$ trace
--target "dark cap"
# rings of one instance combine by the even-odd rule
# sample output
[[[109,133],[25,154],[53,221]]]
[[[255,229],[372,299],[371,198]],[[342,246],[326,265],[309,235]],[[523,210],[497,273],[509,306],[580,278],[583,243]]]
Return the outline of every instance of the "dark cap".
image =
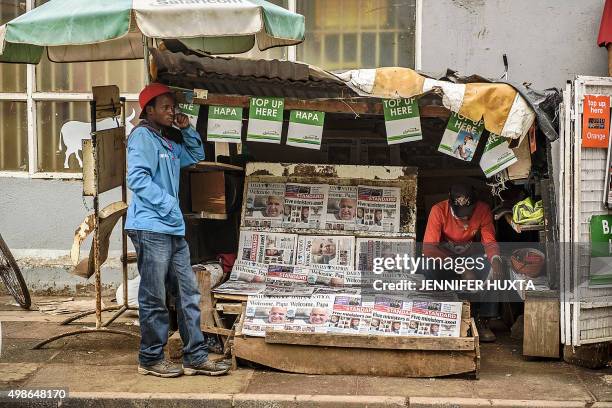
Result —
[[[451,186],[449,194],[449,200],[453,213],[456,217],[463,218],[465,217],[470,218],[473,212],[476,204],[475,192],[473,187],[465,184],[459,184],[459,183]]]

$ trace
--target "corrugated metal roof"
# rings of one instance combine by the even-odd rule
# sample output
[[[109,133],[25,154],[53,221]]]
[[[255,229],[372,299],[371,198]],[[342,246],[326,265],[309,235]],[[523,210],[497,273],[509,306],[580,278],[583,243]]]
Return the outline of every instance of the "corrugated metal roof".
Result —
[[[206,89],[211,93],[262,96],[275,96],[302,99],[355,97],[359,95],[331,73],[305,63],[274,60],[258,60],[230,57],[219,57],[196,55],[188,55],[182,52],[173,52],[165,50],[151,49],[152,61],[155,65],[158,80],[169,85],[191,89],[195,88]]]

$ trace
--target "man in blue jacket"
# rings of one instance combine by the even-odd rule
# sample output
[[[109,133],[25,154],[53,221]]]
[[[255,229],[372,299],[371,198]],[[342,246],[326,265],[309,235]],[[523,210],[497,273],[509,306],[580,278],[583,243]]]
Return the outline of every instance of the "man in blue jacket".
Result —
[[[179,180],[180,169],[204,159],[203,145],[200,136],[190,125],[186,115],[175,112],[175,98],[169,87],[153,82],[140,92],[139,101],[142,110],[141,123],[134,128],[129,137],[127,150],[128,166],[127,182],[132,194],[125,227],[136,249],[141,280],[139,290],[139,315],[141,334],[138,373],[165,377],[176,377],[182,375],[219,375],[227,373],[228,366],[209,361],[205,338],[200,328],[199,290],[190,263],[189,249],[184,237],[185,227],[178,200]],[[169,315],[166,305],[166,281],[177,287],[176,300],[179,330],[184,346],[183,368],[164,359],[163,347],[168,341]],[[180,132],[171,126],[179,127]]]

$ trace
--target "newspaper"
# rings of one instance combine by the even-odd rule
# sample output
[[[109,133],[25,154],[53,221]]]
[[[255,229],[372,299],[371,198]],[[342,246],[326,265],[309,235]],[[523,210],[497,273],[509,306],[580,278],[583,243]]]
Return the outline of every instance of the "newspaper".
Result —
[[[297,246],[297,259],[296,264],[308,266],[315,265],[329,265],[351,267],[354,262],[354,252],[355,238],[352,236],[321,236],[299,235]]]
[[[340,230],[356,230],[357,199],[357,186],[342,186],[330,185],[327,206],[326,225],[326,229],[335,231]]]
[[[294,318],[292,322],[285,324],[283,329],[289,331],[327,333],[329,320],[332,314],[334,298],[334,295],[314,295],[305,301],[301,299],[291,299],[291,307],[295,308]]]
[[[292,323],[295,313],[295,309],[289,307],[291,298],[287,297],[269,297],[261,295],[248,296],[245,316],[242,331],[243,334],[253,336],[265,337],[265,331],[271,329],[282,330],[287,323]]]
[[[281,183],[267,183],[249,182],[247,188],[247,192],[244,216],[244,225],[254,227],[282,227],[284,203],[285,184]]]
[[[369,330],[374,304],[373,300],[369,300],[359,295],[350,295],[336,295],[329,324],[329,333],[360,334],[367,334]]]
[[[396,187],[384,187],[358,186],[358,195],[356,221],[358,230],[382,232],[399,232],[400,210],[400,188]]]
[[[269,264],[284,264],[289,265],[294,264],[296,259],[295,252],[297,235],[293,234],[241,231],[240,234],[238,260],[255,262]]]
[[[460,337],[460,331],[462,304],[461,302],[439,302],[413,301],[409,325],[409,333],[413,335],[426,336],[449,337]],[[415,329],[417,333],[412,333]]]
[[[265,289],[265,282],[250,282],[235,280],[229,280],[224,283],[213,289],[214,293],[226,294],[239,295],[254,295],[262,293]]]
[[[308,296],[312,295],[314,291],[314,287],[308,285],[309,269],[304,267],[289,265],[269,265],[265,281],[266,285],[264,295],[269,296]]]
[[[268,265],[261,263],[254,262],[250,261],[240,260],[236,260],[232,268],[230,275],[229,280],[233,281],[256,282],[265,282],[265,278],[267,274],[268,270]]]
[[[376,297],[369,330],[369,334],[382,335],[415,335],[417,331],[413,331],[410,326],[410,319],[412,311],[412,302],[404,299],[385,296]]]
[[[327,198],[329,186],[325,184],[307,184],[287,183],[285,187],[284,196],[284,208],[283,227],[288,228],[300,228],[323,229],[325,220],[325,206],[327,202]]]
[[[413,258],[415,250],[415,243],[413,239],[370,238],[356,238],[356,262],[355,269],[361,271],[372,272],[374,267],[374,259],[379,258],[391,258],[395,259],[397,255],[403,258],[405,254]],[[386,267],[385,271],[390,271]]]
[[[311,285],[338,287],[344,286],[345,274],[350,273],[351,267],[349,266],[329,265],[319,264],[315,264],[308,267],[308,283]]]

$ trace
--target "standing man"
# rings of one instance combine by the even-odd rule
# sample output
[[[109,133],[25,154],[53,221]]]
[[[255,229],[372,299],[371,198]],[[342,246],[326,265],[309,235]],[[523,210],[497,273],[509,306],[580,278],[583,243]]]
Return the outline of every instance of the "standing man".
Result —
[[[483,255],[483,249],[473,245],[475,241],[481,241],[487,260],[491,267],[491,279],[501,279],[503,275],[503,267],[496,238],[492,212],[486,203],[476,200],[476,195],[473,187],[463,184],[454,184],[449,190],[449,199],[438,203],[433,206],[430,212],[423,241],[423,255],[429,258],[454,258],[458,257],[473,258]],[[488,326],[488,320],[498,317],[498,303],[481,301],[478,305],[477,323],[480,340],[484,342],[491,342],[496,340],[496,336]],[[454,279],[458,278],[454,271],[427,271],[431,279]],[[484,267],[480,277],[474,270],[466,270],[461,278],[468,279],[487,279],[482,275],[490,270]]]
[[[127,155],[128,165],[127,184],[133,195],[127,214],[126,229],[135,247],[141,279],[139,290],[139,315],[141,334],[138,372],[145,375],[149,374],[160,377],[176,377],[182,375],[219,375],[227,373],[229,367],[209,361],[206,342],[200,327],[199,291],[190,263],[189,249],[184,237],[185,227],[178,200],[180,168],[193,164],[205,158],[200,135],[190,127],[188,116],[175,113],[175,98],[169,87],[162,84],[152,83],[143,89],[139,96],[142,121],[132,131],[128,140]],[[163,349],[168,340],[169,314],[166,305],[167,282],[176,288],[176,305],[179,329],[184,346],[183,367],[178,366],[165,359]]]

